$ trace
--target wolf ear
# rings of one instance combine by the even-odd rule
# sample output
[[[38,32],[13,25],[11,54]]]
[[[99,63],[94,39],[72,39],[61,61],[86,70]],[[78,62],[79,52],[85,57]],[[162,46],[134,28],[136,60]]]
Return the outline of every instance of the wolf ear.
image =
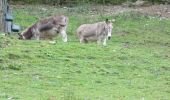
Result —
[[[22,36],[19,32],[18,35],[19,36],[18,39],[22,39]]]
[[[109,22],[108,18],[104,21],[107,23]]]
[[[18,33],[19,36],[22,36],[20,35],[22,34]]]
[[[105,20],[106,24],[108,24],[112,23],[108,18]]]

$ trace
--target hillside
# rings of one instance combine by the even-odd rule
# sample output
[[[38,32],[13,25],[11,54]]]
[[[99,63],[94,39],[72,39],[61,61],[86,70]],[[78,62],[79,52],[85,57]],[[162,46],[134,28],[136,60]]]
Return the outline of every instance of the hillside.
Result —
[[[65,7],[61,8],[45,6],[36,7],[32,6],[22,7],[24,6],[13,6],[13,11],[15,18],[15,22],[26,28],[38,20],[38,19],[58,13],[63,13],[69,17],[68,35],[69,40],[68,43],[63,43],[60,38],[60,36],[56,38],[56,44],[51,44],[46,40],[37,41],[33,40],[29,40],[25,41],[16,39],[18,37],[15,33],[8,36],[0,35],[0,74],[1,78],[0,87],[0,100],[75,100],[170,100],[170,23],[170,19],[166,18],[158,18],[160,17],[146,15],[139,12],[135,12],[133,11],[120,13],[116,15],[106,14],[99,12],[95,14],[89,12],[90,7],[81,7],[69,8]],[[80,24],[89,23],[105,20],[104,18],[115,19],[115,21],[111,40],[107,42],[107,46],[97,45],[96,43],[80,44],[74,34],[76,29]]]

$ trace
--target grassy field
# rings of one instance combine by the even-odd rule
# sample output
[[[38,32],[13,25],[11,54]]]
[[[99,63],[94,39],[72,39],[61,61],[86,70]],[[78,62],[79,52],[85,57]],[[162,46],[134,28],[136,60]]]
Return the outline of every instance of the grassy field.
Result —
[[[22,7],[14,6],[13,11],[15,18],[15,23],[19,24],[25,28],[37,21],[39,18],[43,18],[47,16],[62,12],[69,17],[68,35],[69,39],[68,43],[63,43],[60,36],[56,38],[57,44],[51,44],[47,41],[34,41],[36,40],[26,41],[18,40],[17,35],[13,34],[9,36],[0,35],[0,100],[170,100],[170,20],[147,16],[134,12],[123,13],[115,16],[107,15],[101,16],[100,13],[94,15],[90,13],[90,7],[86,7],[89,9],[84,9],[80,7],[70,8],[71,9],[42,6],[46,8],[32,6]],[[109,41],[107,46],[102,46],[95,43],[84,44],[80,44],[74,34],[77,27],[83,23],[90,23],[104,20],[105,18],[116,19],[113,30],[112,39]]]

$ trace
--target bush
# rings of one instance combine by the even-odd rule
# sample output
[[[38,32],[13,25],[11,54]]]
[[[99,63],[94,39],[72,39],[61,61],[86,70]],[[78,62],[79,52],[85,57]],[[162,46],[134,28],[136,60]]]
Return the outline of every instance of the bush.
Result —
[[[87,3],[92,3],[107,4],[123,4],[121,3],[129,1],[134,2],[138,0],[9,0],[9,2],[16,3],[20,2],[25,3],[32,4],[36,3],[39,4],[37,3],[44,4],[56,4],[60,5],[67,4],[74,4],[82,2]],[[166,3],[170,3],[170,1],[168,0],[145,0],[143,1],[148,1],[154,3],[164,3],[162,4]]]

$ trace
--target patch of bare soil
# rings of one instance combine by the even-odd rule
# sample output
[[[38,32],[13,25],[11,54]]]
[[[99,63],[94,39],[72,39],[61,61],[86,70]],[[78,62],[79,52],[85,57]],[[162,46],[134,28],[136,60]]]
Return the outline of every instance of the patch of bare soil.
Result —
[[[97,6],[93,8],[93,9],[97,11],[97,10],[103,14],[106,15],[116,15],[120,13],[132,11],[135,11],[140,12],[147,15],[156,16],[166,18],[170,18],[170,5],[164,5],[160,4],[162,5],[153,5],[147,6],[131,7],[124,7],[123,5],[117,6],[109,6],[97,7]]]
[[[170,5],[151,5],[153,6],[146,7],[142,7],[138,8],[139,11],[145,14],[157,16],[159,17],[170,18]]]
[[[166,18],[170,18],[170,5],[166,4],[168,5],[159,4],[161,5],[155,5],[139,6],[134,6],[130,7],[122,5],[108,5],[110,6],[102,5],[93,5],[89,6],[89,8],[86,7],[86,6],[81,9],[80,10],[78,13],[81,14],[80,12],[82,9],[82,13],[87,11],[86,15],[87,14],[94,15],[98,14],[105,15],[116,15],[120,13],[134,11],[140,12],[146,15],[155,16]],[[61,10],[66,8],[71,9],[76,9],[74,8],[65,7],[53,6],[43,5],[39,5],[39,6],[35,8],[34,6],[34,9],[38,9],[41,8],[41,10],[45,11],[50,8],[54,10],[54,8],[57,9],[61,9]],[[11,5],[11,8],[25,8],[25,5]],[[26,7],[32,7],[30,6],[26,5],[28,6]],[[69,12],[67,13],[72,13],[70,12]],[[60,8],[57,8],[58,7]],[[84,10],[85,9],[87,10]]]

